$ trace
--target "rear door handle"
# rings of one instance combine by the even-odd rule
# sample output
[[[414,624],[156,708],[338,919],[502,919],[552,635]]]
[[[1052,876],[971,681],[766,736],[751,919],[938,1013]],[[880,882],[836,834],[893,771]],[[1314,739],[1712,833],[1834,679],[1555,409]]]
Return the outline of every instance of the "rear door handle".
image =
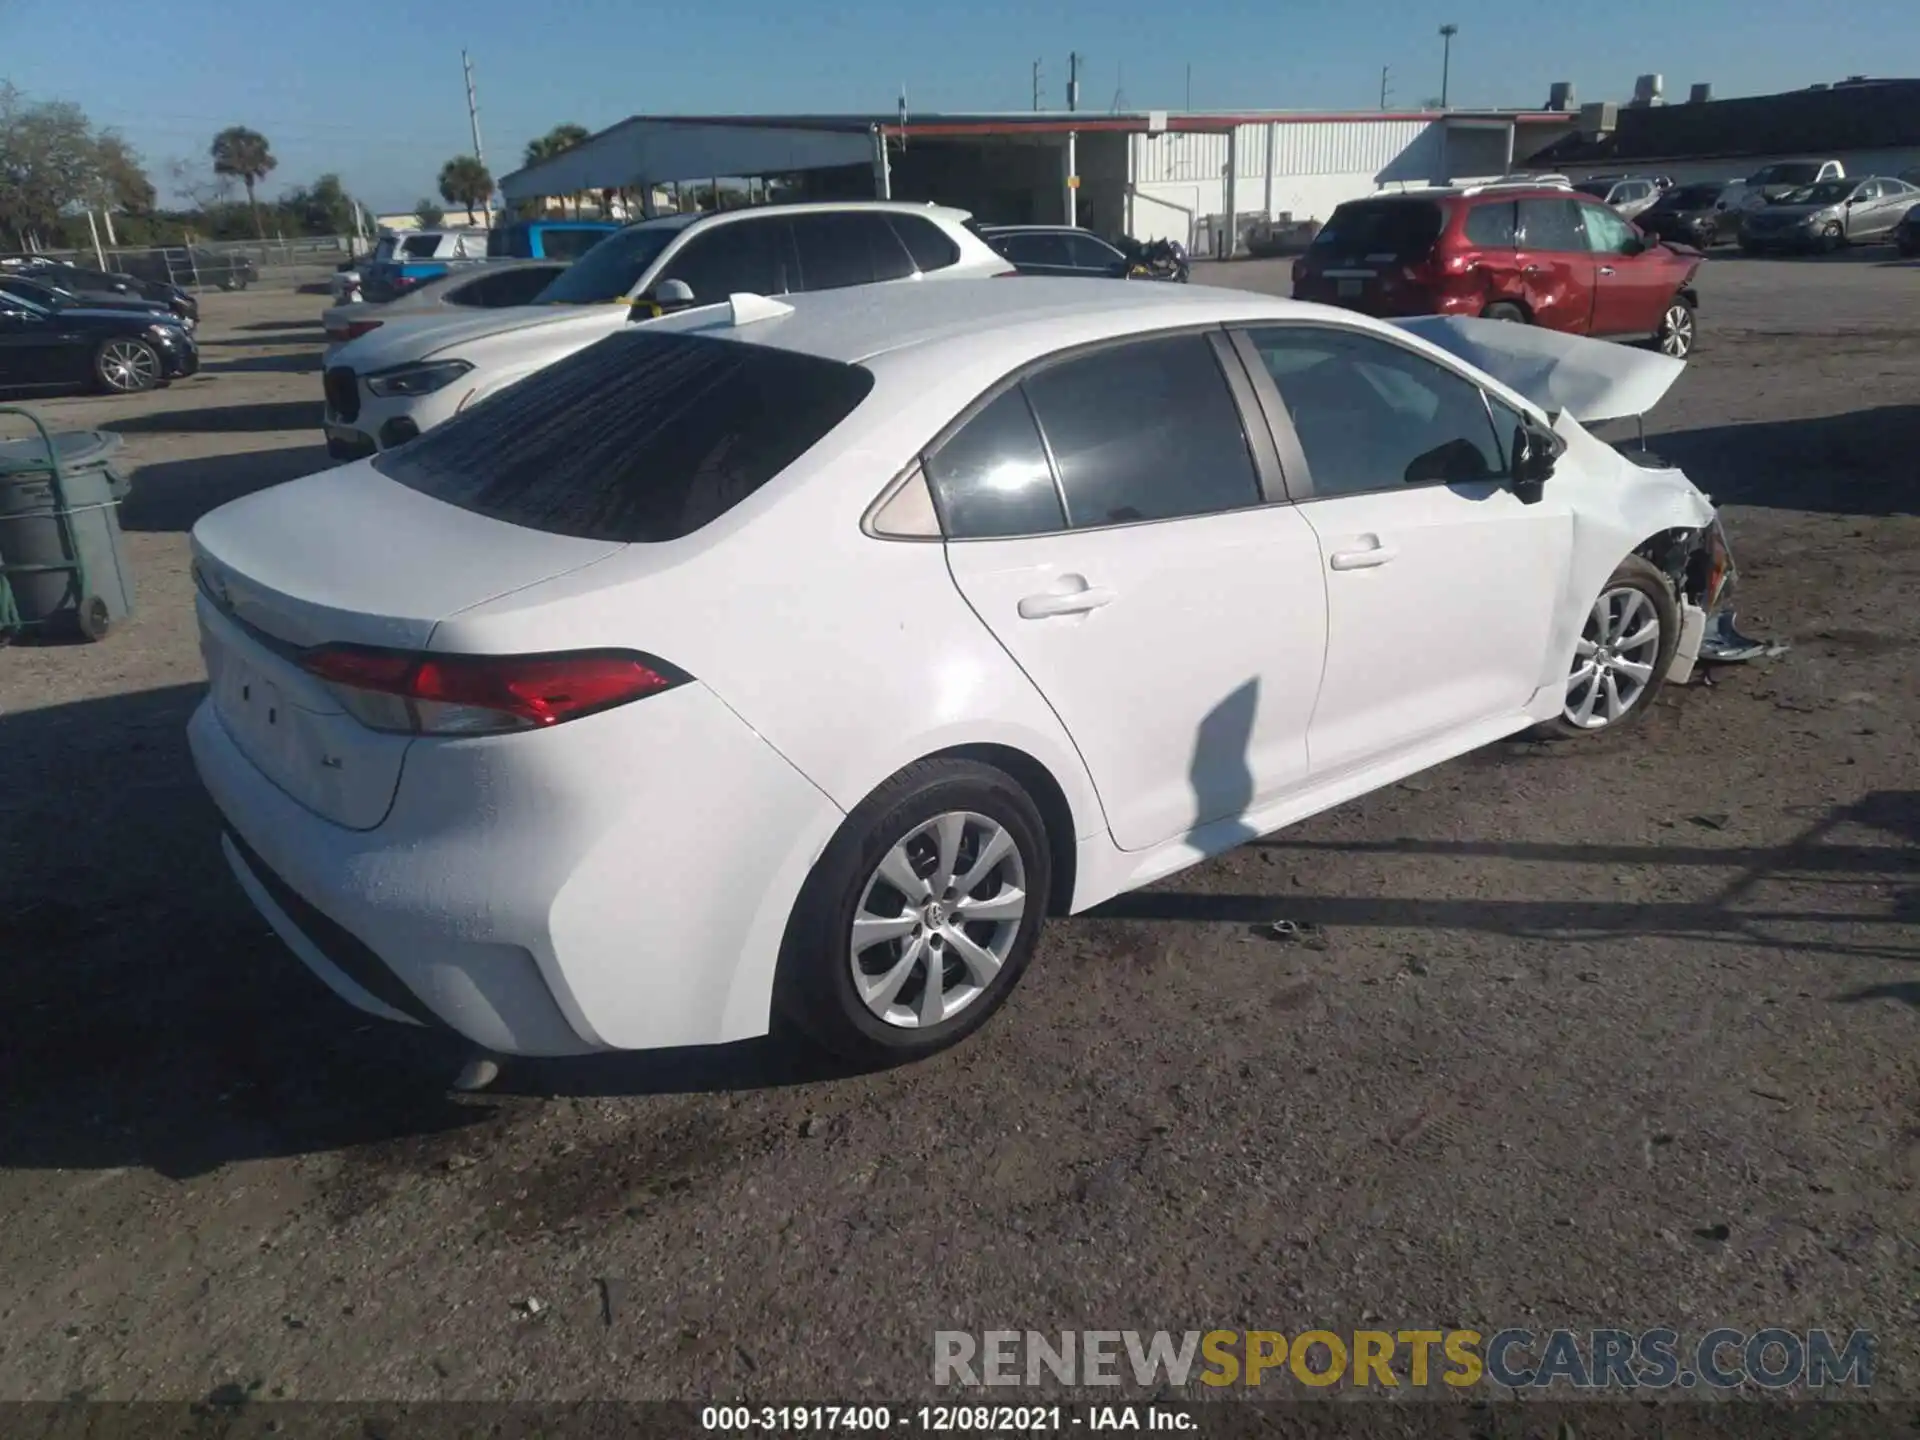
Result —
[[[1070,580],[1079,580],[1080,588],[1058,593],[1046,593],[1024,597],[1018,602],[1017,611],[1021,618],[1037,619],[1084,613],[1100,608],[1112,602],[1116,598],[1115,591],[1100,587],[1088,587],[1080,577],[1066,577]]]
[[[1610,276],[1616,273],[1613,266],[1600,266],[1598,273],[1602,276]]]
[[[1329,559],[1330,568],[1336,571],[1345,571],[1377,567],[1388,563],[1398,556],[1397,547],[1385,545],[1376,545],[1366,549],[1333,552]]]

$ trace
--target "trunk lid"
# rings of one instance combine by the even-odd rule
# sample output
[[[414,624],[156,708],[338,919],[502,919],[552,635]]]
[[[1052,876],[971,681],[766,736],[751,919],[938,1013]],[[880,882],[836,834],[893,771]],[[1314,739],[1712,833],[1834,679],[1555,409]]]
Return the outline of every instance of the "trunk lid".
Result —
[[[391,805],[411,737],[372,731],[346,712],[330,690],[298,664],[299,651],[328,642],[422,651],[442,618],[603,559],[622,545],[530,530],[460,509],[393,482],[362,461],[280,485],[221,507],[199,520],[191,537],[202,646],[216,711],[237,746],[272,784],[331,822],[362,831],[380,825]]]

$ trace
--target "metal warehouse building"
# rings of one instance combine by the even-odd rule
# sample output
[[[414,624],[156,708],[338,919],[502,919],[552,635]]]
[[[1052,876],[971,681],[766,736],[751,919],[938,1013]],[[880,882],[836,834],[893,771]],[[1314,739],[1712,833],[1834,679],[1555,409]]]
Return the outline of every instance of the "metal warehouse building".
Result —
[[[1078,223],[1098,232],[1122,231],[1142,239],[1170,238],[1218,254],[1221,239],[1260,219],[1324,220],[1340,202],[1381,188],[1490,179],[1574,131],[1576,117],[1561,111],[1340,112],[1152,112],[935,115],[907,119],[897,115],[632,117],[589,138],[563,155],[504,177],[500,187],[508,202],[631,186],[650,196],[653,186],[743,177],[782,177],[801,198],[884,198],[935,201],[964,207],[985,223]]]

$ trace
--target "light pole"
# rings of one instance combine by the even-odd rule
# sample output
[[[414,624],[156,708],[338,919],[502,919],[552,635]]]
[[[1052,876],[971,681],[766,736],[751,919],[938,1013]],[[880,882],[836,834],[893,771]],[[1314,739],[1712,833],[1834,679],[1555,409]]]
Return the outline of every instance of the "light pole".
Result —
[[[1443,39],[1443,71],[1440,103],[1443,110],[1447,108],[1451,40],[1458,32],[1459,27],[1454,23],[1442,24],[1438,32]]]

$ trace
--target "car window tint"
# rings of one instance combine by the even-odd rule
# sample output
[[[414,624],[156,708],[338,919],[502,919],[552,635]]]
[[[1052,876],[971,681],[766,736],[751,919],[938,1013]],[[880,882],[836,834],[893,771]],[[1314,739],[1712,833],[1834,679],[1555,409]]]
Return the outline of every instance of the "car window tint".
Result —
[[[1375,337],[1312,327],[1276,327],[1248,332],[1291,418],[1307,462],[1315,496],[1355,494],[1419,483],[1469,483],[1499,478],[1506,471],[1504,454],[1478,387],[1420,355]]]
[[[865,368],[769,347],[635,326],[628,328],[494,393],[405,446],[383,453],[374,464],[388,478],[446,503],[507,523],[555,534],[623,543],[665,542],[696,532],[772,480],[849,416],[873,388],[873,375]]]
[[[1632,229],[1625,220],[1613,211],[1601,206],[1586,205],[1581,207],[1588,247],[1597,253],[1614,254],[1624,253],[1633,237]]]
[[[1119,253],[1091,235],[1074,235],[1068,237],[1068,244],[1073,263],[1081,268],[1094,269],[1105,269],[1114,267],[1123,260]]]
[[[1048,366],[1023,382],[1057,468],[1071,526],[1083,527],[1206,514],[1259,504],[1262,498],[1239,412],[1206,337],[1189,334],[1128,343]]]
[[[1048,533],[1063,529],[1065,521],[1054,477],[1027,400],[1017,385],[998,396],[927,457],[925,464],[948,537],[957,539],[999,537]]]
[[[1444,216],[1439,205],[1426,201],[1395,199],[1369,200],[1344,202],[1335,209],[1327,223],[1317,233],[1309,246],[1314,252],[1346,260],[1364,260],[1370,257],[1413,264],[1428,257],[1443,228]]]
[[[1503,479],[1510,475],[1515,432],[1528,424],[1526,416],[1493,395],[1482,392],[1494,425],[1496,447],[1500,457],[1499,474]]]
[[[799,259],[802,286],[810,292],[905,278],[915,273],[911,257],[881,214],[813,214],[792,216],[792,232]]]
[[[785,293],[788,288],[778,247],[777,221],[737,221],[716,226],[691,238],[684,248],[671,257],[651,288],[656,291],[665,280],[680,280],[690,288],[696,301],[703,304],[723,302],[733,293],[769,295]]]
[[[434,256],[440,237],[429,235],[416,235],[405,238],[402,244],[402,253],[409,258],[430,258]]]
[[[1466,239],[1473,244],[1490,248],[1513,248],[1516,243],[1517,217],[1516,204],[1509,202],[1475,204],[1468,212],[1465,227]]]
[[[919,271],[927,273],[950,267],[960,260],[960,248],[938,225],[924,218],[905,214],[890,214],[885,219],[904,246]]]
[[[1036,232],[995,237],[997,246],[1002,254],[1017,265],[1069,266],[1072,260],[1064,237],[1056,233]]]
[[[1587,246],[1580,222],[1580,207],[1574,200],[1559,198],[1520,199],[1517,205],[1524,249],[1570,252],[1586,250]]]

